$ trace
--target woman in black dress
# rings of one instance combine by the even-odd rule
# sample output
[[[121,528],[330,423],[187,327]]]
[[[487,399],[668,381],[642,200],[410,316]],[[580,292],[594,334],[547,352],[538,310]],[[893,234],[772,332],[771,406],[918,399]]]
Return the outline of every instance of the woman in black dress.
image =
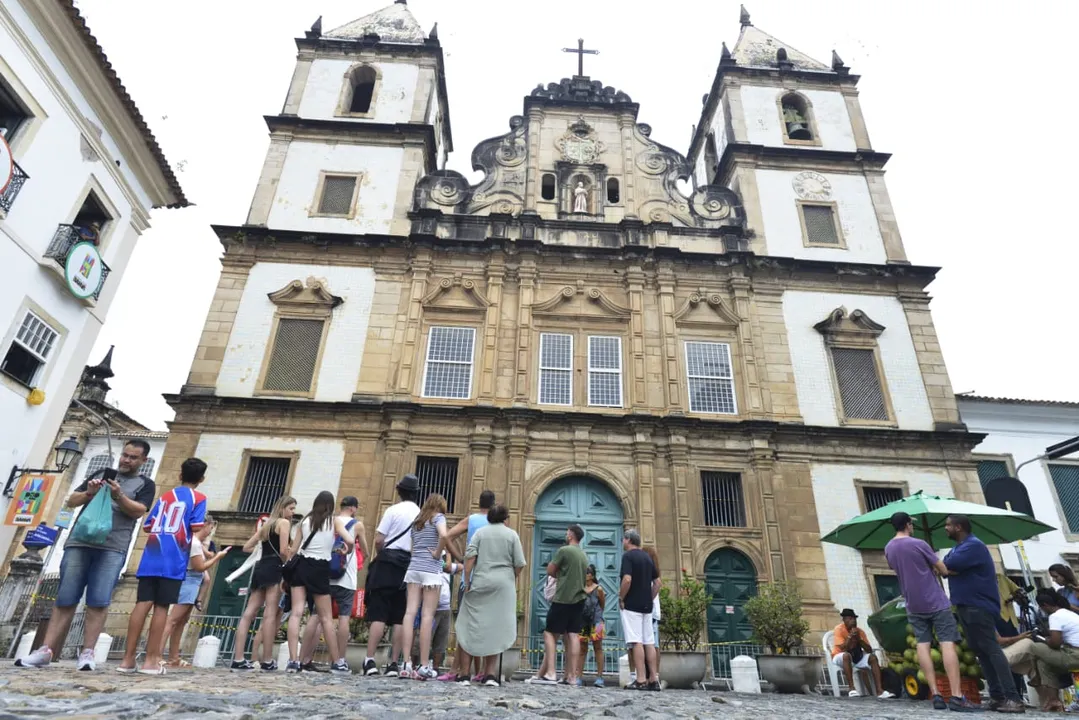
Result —
[[[261,670],[277,670],[275,658],[271,657],[278,624],[277,617],[282,578],[282,564],[289,558],[291,521],[296,507],[296,500],[289,496],[282,496],[275,505],[268,519],[244,545],[244,552],[252,552],[257,546],[261,546],[261,558],[254,567],[247,602],[234,637],[234,658],[231,665],[232,670],[256,670],[256,665],[244,657],[248,632],[260,609],[265,607],[260,631],[262,640],[259,655]]]

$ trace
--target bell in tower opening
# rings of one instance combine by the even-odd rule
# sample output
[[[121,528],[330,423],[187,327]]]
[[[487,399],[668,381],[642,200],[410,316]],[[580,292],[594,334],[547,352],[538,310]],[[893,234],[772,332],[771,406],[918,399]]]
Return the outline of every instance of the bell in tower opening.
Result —
[[[809,124],[806,100],[799,95],[793,93],[784,96],[782,100],[782,112],[788,138],[792,140],[803,140],[810,141],[814,139]]]

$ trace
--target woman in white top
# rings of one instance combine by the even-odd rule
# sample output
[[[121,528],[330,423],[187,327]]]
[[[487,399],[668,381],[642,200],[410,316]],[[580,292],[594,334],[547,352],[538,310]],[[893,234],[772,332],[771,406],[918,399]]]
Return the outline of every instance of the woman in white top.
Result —
[[[332,627],[332,609],[330,595],[330,560],[335,537],[340,537],[349,553],[355,542],[343,519],[334,515],[335,503],[334,494],[323,490],[316,497],[310,513],[303,519],[291,545],[291,551],[300,555],[285,581],[290,587],[292,607],[295,611],[289,616],[287,636],[290,657],[286,672],[299,672],[299,626],[308,593],[313,596],[315,611],[323,627]],[[333,633],[327,633],[326,642],[331,658],[335,659],[331,667],[332,672],[349,673],[348,665],[343,662],[344,648],[337,648],[337,636]]]
[[[183,633],[207,572],[229,552],[232,547],[227,547],[216,553],[203,549],[216,527],[216,521],[207,513],[203,526],[193,535],[189,557],[189,566],[178,599],[169,612],[161,653],[164,657],[165,640],[169,642],[170,652],[166,664],[170,667],[185,667],[190,664],[180,658],[181,641]]]
[[[1030,638],[1032,633],[1024,633],[1004,649],[1013,672],[1030,674],[1028,684],[1037,688],[1043,710],[1062,713],[1063,709],[1058,690],[1071,685],[1071,671],[1079,668],[1079,615],[1072,611],[1068,599],[1056,590],[1042,589],[1036,594],[1036,601],[1041,610],[1048,616],[1048,632],[1044,640],[1035,641]]]

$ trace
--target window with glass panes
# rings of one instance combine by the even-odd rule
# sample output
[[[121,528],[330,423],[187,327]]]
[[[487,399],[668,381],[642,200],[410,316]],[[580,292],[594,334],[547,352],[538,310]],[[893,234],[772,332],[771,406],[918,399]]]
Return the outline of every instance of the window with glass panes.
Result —
[[[1079,534],[1079,465],[1067,464],[1049,464],[1048,467],[1069,532],[1075,534]]]
[[[729,344],[712,342],[685,342],[690,411],[694,412],[724,414],[733,414],[737,413],[730,348]]]
[[[436,326],[430,328],[427,350],[423,390],[423,397],[438,398],[468,399],[471,394],[475,332],[474,328]]]
[[[540,404],[572,405],[572,393],[573,336],[569,334],[541,333],[540,339],[539,385],[538,394]]]
[[[606,336],[589,336],[588,341],[588,404],[592,406],[622,407],[622,371],[621,338]]]
[[[0,370],[24,385],[32,387],[40,377],[40,372],[47,362],[59,337],[59,333],[33,312],[26,311],[13,339],[0,364]]]

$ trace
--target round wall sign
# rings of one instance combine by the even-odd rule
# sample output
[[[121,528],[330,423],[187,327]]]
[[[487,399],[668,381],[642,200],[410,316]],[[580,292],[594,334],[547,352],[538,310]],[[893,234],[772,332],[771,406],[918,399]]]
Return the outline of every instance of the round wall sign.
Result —
[[[14,162],[11,150],[5,138],[0,134],[0,193],[3,193],[7,188],[14,174]]]
[[[91,297],[97,292],[102,280],[103,263],[99,251],[91,242],[81,242],[74,245],[70,251],[65,264],[65,277],[70,292],[77,298],[84,299]]]

